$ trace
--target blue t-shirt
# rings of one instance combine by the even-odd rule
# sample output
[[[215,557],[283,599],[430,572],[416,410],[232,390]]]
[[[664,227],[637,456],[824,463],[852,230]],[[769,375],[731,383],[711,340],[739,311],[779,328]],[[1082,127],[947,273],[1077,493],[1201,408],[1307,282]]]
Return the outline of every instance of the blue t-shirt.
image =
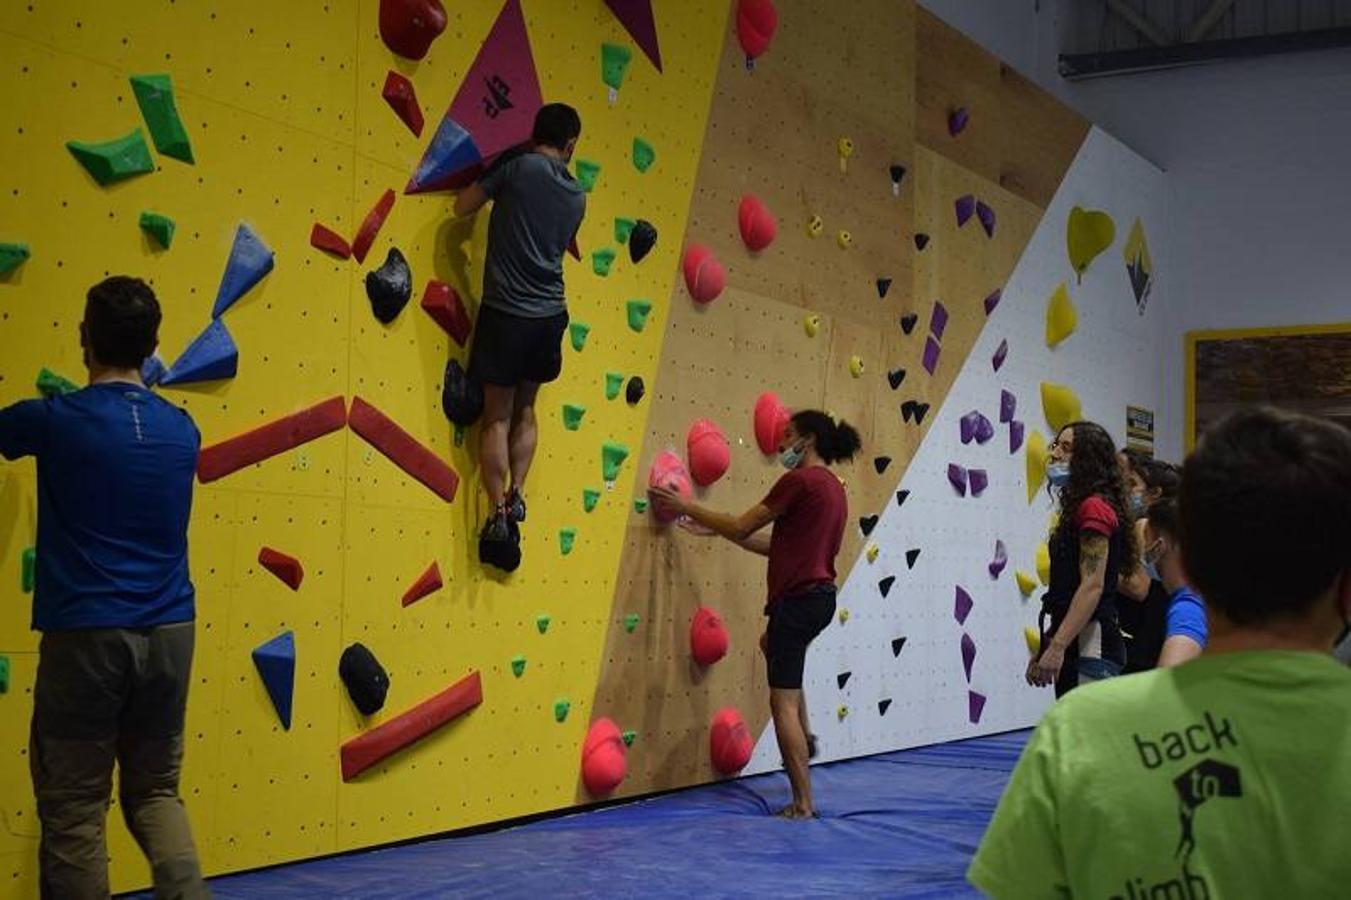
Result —
[[[21,402],[0,411],[0,454],[10,460],[31,455],[37,459],[38,504],[36,574],[32,627],[42,632],[111,627],[142,628],[194,619],[194,589],[189,576],[187,536],[194,473],[201,435],[187,413],[137,384],[101,383],[63,396]]]
[[[1181,636],[1190,638],[1202,648],[1206,647],[1208,632],[1207,619],[1203,601],[1187,587],[1183,585],[1171,597],[1166,620],[1166,637]]]

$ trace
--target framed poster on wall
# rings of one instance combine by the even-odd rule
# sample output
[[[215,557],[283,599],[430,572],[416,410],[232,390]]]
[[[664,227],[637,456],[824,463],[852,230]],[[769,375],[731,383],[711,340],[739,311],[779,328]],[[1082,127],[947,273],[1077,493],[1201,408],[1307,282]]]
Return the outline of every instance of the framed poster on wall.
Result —
[[[1266,404],[1331,419],[1351,428],[1351,322],[1318,325],[1194,332],[1186,334],[1186,448],[1189,453],[1208,426],[1232,411],[1246,405]]]

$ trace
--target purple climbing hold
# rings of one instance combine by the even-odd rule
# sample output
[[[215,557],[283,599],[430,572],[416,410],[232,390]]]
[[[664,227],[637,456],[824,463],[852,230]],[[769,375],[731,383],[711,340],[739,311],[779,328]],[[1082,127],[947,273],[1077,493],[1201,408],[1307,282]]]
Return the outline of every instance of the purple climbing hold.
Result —
[[[1008,557],[1006,547],[1002,540],[996,538],[993,559],[988,565],[988,570],[992,578],[997,579],[1000,575],[1006,566]]]
[[[1009,435],[1010,453],[1016,453],[1021,447],[1024,441],[1025,429],[1024,423],[1018,420],[1014,420],[1009,423]]]
[[[994,210],[982,201],[978,201],[976,207],[976,215],[982,226],[986,232],[988,237],[993,238],[996,226],[996,215]]]
[[[970,469],[968,473],[971,495],[978,497],[983,493],[989,483],[988,474],[985,469]]]
[[[973,410],[961,417],[959,421],[960,439],[963,444],[968,444],[974,439],[976,431],[977,421],[980,417],[980,412]]]
[[[963,106],[949,112],[948,123],[948,129],[950,136],[955,137],[963,131],[969,122],[969,111]]]
[[[1002,366],[1008,354],[1008,348],[1007,339],[1001,341],[993,356],[992,361],[993,370],[997,372]]]
[[[973,600],[968,592],[962,586],[958,585],[955,588],[954,615],[958,624],[964,624],[974,605]]]
[[[248,225],[241,223],[237,227],[231,251],[218,291],[212,314],[212,319],[217,319],[232,305],[271,271],[274,265],[274,253]]]
[[[981,718],[986,701],[985,695],[974,691],[968,691],[969,709],[969,721],[973,724],[978,724]]]
[[[941,340],[948,321],[949,315],[945,307],[941,301],[935,301],[931,316],[930,329],[932,335],[936,340]]]
[[[961,640],[961,653],[966,680],[970,683],[972,671],[976,655],[976,646],[969,634],[963,633]]]
[[[1016,398],[1011,392],[1006,389],[1001,389],[999,421],[1002,423],[1012,422],[1016,411]]]
[[[975,423],[974,436],[977,443],[982,445],[989,441],[994,435],[994,428],[992,423],[983,414],[977,413],[977,419]]]
[[[926,343],[922,359],[923,366],[930,375],[933,375],[936,369],[941,348],[937,342],[933,337],[926,338]]]
[[[959,228],[964,225],[971,217],[975,211],[975,198],[971,195],[964,195],[956,200],[954,205],[957,224]]]
[[[950,463],[947,470],[948,479],[956,491],[962,496],[966,496],[968,472],[965,468],[955,463]]]
[[[996,289],[984,298],[983,303],[984,310],[987,316],[991,314],[997,306],[1002,298],[1002,289]]]
[[[238,349],[224,324],[215,319],[178,357],[160,379],[160,384],[166,386],[228,379],[236,376],[238,361]]]

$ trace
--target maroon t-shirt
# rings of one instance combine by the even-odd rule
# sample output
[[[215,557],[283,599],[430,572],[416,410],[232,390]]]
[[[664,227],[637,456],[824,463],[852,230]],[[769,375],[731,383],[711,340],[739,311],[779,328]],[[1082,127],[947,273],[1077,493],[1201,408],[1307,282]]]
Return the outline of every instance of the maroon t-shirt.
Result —
[[[791,470],[781,477],[762,502],[774,515],[768,567],[768,597],[770,605],[816,585],[834,582],[836,577],[835,560],[841,545],[847,514],[847,502],[843,484],[826,468],[819,465]]]

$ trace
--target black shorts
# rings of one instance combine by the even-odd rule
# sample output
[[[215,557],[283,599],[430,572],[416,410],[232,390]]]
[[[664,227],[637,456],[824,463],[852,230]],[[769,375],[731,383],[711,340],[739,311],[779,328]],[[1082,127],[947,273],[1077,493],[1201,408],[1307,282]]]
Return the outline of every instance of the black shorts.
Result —
[[[516,387],[523,382],[548,383],[558,379],[562,366],[562,343],[569,321],[567,312],[544,318],[530,318],[518,316],[489,307],[481,307],[478,313],[470,359],[469,375],[480,383],[502,387]]]
[[[789,689],[800,689],[802,685],[806,652],[809,645],[830,622],[836,611],[836,589],[834,585],[822,585],[782,599],[770,608],[766,647],[768,679],[770,688]]]

